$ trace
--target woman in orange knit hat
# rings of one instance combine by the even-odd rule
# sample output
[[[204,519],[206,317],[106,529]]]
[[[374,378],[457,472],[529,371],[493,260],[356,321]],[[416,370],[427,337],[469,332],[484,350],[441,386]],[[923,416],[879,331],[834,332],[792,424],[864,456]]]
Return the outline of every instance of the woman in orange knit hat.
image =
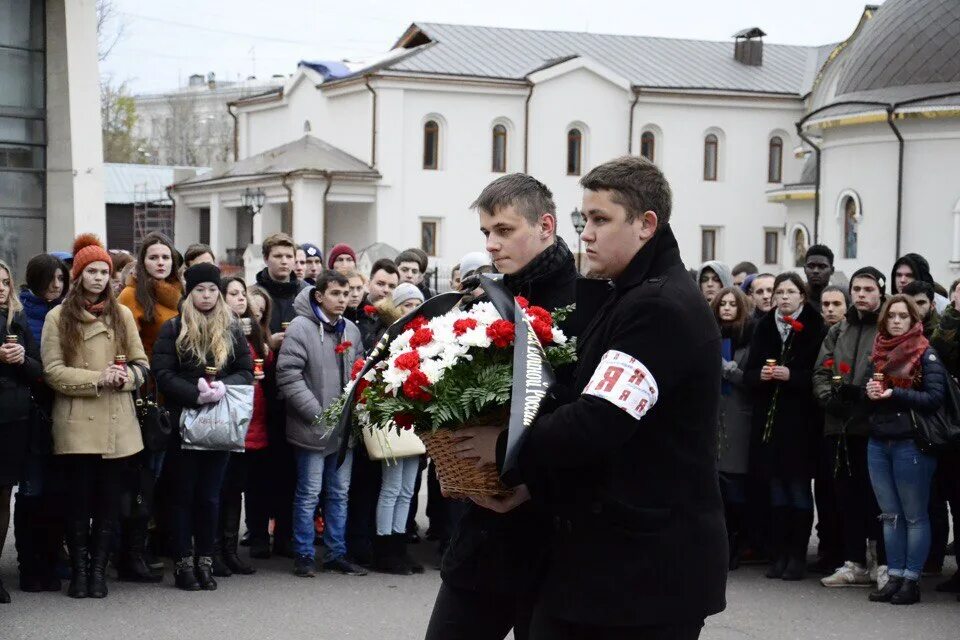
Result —
[[[131,311],[118,303],[111,287],[112,259],[95,235],[85,234],[75,240],[70,291],[63,303],[49,312],[42,332],[41,349],[45,380],[55,393],[52,415],[53,452],[63,460],[68,494],[68,537],[72,566],[72,576],[68,593],[75,598],[106,597],[105,571],[113,533],[119,516],[121,496],[130,458],[144,449],[133,401],[133,391],[143,383],[148,363]]]

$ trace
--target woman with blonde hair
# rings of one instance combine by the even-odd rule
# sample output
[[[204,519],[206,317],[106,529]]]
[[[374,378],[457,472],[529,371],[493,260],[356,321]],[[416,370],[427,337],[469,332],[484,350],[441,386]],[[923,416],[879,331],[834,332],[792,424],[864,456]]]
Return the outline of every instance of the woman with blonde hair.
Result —
[[[133,391],[142,384],[148,362],[131,311],[118,303],[111,287],[112,259],[95,235],[85,234],[75,240],[70,291],[62,304],[49,312],[43,329],[41,354],[46,382],[55,393],[52,415],[54,454],[62,457],[66,480],[68,512],[67,536],[73,568],[68,594],[73,598],[106,597],[105,571],[113,534],[119,517],[120,503],[128,461],[144,448],[133,402]]]
[[[218,402],[224,397],[227,385],[250,385],[253,380],[253,363],[246,340],[219,290],[221,275],[217,267],[208,263],[199,263],[185,270],[186,295],[181,308],[182,315],[165,323],[155,344],[152,362],[159,390],[164,395],[172,423],[179,426],[182,411]],[[219,517],[220,495],[230,453],[225,451],[182,449],[179,430],[175,428],[168,452],[167,469],[170,475],[172,524],[176,559],[175,580],[177,588],[190,591],[217,589],[212,568]],[[217,372],[208,374],[208,368]]]

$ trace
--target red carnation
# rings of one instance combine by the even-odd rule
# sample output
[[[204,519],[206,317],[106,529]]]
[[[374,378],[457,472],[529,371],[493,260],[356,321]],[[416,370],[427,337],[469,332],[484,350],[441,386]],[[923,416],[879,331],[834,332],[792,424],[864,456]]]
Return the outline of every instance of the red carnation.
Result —
[[[542,345],[547,346],[553,342],[553,336],[551,324],[544,322],[539,319],[534,319],[531,323],[533,329]]]
[[[399,412],[392,417],[395,424],[405,430],[413,429],[415,415],[405,412]]]
[[[463,335],[468,331],[477,327],[478,324],[476,319],[472,318],[463,318],[454,322],[453,329],[455,336],[459,337]]]
[[[351,380],[354,380],[359,374],[362,370],[365,362],[362,357],[358,357],[355,361],[352,366],[351,373]]]
[[[432,400],[432,394],[424,389],[429,386],[429,381],[426,375],[418,368],[411,371],[407,379],[402,386],[403,393],[412,400],[427,401]]]
[[[787,324],[796,332],[801,332],[804,330],[804,326],[801,322],[796,320],[791,316],[784,316],[783,321]]]
[[[366,403],[366,399],[367,398],[363,397],[363,392],[370,386],[370,382],[365,379],[360,379],[357,383],[355,387],[355,392],[354,397],[356,401],[362,404]]]
[[[516,300],[519,305],[522,309],[526,309],[528,308],[530,303],[529,302],[525,297],[521,296],[516,296]]]
[[[401,354],[395,359],[394,364],[398,369],[411,371],[418,368],[420,363],[420,358],[417,352],[413,350],[407,351]]]
[[[496,347],[501,348],[507,347],[513,342],[515,327],[513,323],[499,318],[488,327],[486,333]]]
[[[377,315],[377,311],[376,306],[369,304],[363,306],[363,312],[367,315],[372,317]]]
[[[410,340],[410,345],[415,348],[427,345],[433,340],[433,333],[431,329],[425,327],[416,329]]]
[[[410,320],[404,327],[405,330],[412,330],[416,331],[426,326],[429,322],[423,315],[418,315]]]
[[[339,355],[344,353],[354,345],[351,341],[345,341],[335,346],[335,353]]]
[[[552,326],[553,322],[553,319],[549,311],[548,311],[542,307],[534,306],[527,309],[527,313],[532,319],[540,321],[548,325]]]
[[[841,362],[839,365],[839,372],[843,375],[848,375],[851,371],[851,366],[845,362]]]
[[[822,365],[823,367],[828,369],[832,369],[835,363],[835,361],[833,358],[829,358],[823,361]]]

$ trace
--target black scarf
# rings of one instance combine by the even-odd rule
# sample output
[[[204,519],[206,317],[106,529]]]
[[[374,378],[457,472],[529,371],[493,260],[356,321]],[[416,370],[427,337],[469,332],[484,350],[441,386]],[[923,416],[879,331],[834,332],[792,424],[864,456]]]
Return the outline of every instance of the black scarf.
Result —
[[[273,279],[269,276],[268,269],[266,268],[256,274],[256,280],[257,284],[264,288],[273,298],[291,298],[296,296],[300,290],[300,282],[295,276],[291,275],[289,282],[280,282]]]
[[[503,283],[513,294],[518,295],[528,291],[533,284],[539,281],[550,277],[554,277],[566,270],[576,271],[574,256],[560,236],[556,236],[554,244],[547,248],[535,257],[524,267],[514,274],[504,275]]]

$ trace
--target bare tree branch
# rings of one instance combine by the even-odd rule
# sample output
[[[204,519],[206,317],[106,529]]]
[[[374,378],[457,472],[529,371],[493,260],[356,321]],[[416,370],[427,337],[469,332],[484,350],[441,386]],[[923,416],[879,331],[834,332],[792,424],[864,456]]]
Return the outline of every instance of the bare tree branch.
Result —
[[[97,0],[96,4],[97,18],[98,54],[99,61],[105,60],[123,37],[127,25],[125,21],[120,18],[120,14],[112,0]],[[112,23],[117,24],[112,30],[112,34],[108,34]]]

